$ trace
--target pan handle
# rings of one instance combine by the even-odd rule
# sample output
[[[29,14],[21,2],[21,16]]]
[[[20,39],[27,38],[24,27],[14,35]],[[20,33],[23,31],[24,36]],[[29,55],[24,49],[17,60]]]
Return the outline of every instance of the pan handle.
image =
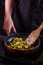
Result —
[[[10,34],[11,35],[16,34],[17,35],[19,34],[16,32],[14,33],[12,30]]]

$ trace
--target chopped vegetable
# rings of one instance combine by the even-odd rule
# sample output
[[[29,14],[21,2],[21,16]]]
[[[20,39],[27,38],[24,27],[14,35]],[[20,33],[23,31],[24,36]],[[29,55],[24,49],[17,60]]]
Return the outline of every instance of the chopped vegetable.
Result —
[[[32,46],[30,46],[24,42],[26,41],[23,40],[23,38],[16,38],[18,37],[14,38],[10,43],[9,41],[9,46],[13,48],[14,49],[27,49],[31,47]]]

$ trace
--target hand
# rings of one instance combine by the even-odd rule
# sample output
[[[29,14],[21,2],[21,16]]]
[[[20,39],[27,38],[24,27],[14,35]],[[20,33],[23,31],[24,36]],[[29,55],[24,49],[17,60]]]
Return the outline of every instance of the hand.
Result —
[[[7,17],[5,17],[4,21],[3,28],[7,34],[8,36],[11,32],[11,28],[13,32],[16,32],[15,26],[14,26],[12,18],[9,16]]]

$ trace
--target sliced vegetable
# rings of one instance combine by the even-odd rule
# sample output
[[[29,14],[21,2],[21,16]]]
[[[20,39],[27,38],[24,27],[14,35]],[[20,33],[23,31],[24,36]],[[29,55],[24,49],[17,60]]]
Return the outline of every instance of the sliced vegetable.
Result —
[[[14,49],[29,49],[27,48],[32,47],[25,43],[26,42],[22,39],[24,38],[17,38],[17,37],[13,39],[9,44],[9,46],[10,46]]]

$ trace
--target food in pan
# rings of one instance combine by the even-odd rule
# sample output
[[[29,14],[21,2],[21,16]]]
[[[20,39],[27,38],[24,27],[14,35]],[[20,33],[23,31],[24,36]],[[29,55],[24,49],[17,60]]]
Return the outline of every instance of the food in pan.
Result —
[[[14,49],[26,49],[30,48],[30,50],[32,46],[33,48],[33,46],[26,44],[23,38],[19,38],[17,37],[13,39],[7,44]]]

